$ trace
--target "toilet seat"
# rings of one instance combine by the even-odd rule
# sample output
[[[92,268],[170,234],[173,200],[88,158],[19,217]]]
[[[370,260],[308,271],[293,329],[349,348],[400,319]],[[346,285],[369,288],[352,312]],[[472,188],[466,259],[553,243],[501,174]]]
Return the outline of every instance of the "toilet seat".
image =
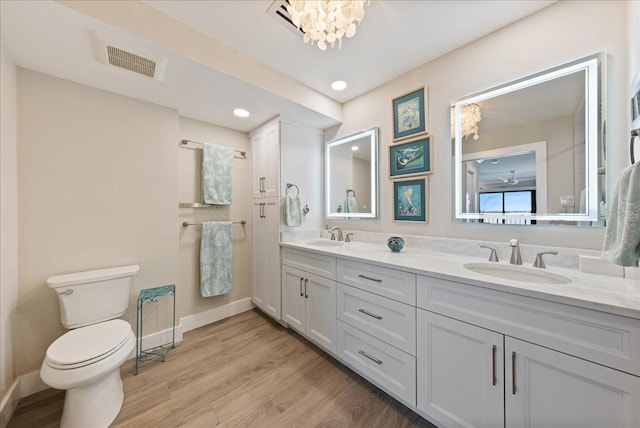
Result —
[[[121,319],[116,319],[72,330],[66,333],[49,346],[46,353],[46,364],[53,368],[61,370],[70,370],[94,364],[114,354],[127,343],[132,332],[130,325]]]

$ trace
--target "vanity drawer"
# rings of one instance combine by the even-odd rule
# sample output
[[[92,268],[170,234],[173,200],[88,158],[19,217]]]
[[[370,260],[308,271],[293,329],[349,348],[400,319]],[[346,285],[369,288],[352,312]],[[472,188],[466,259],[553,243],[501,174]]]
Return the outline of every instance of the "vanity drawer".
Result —
[[[352,287],[338,283],[337,292],[337,315],[338,319],[414,356],[416,351],[416,308],[411,306]]]
[[[337,347],[340,360],[364,377],[407,404],[416,407],[416,361],[414,357],[370,336],[363,332],[338,320],[337,335]]]
[[[338,259],[337,268],[337,281],[386,297],[411,305],[415,305],[416,275],[414,274],[364,263],[348,260]]]
[[[640,320],[525,296],[419,275],[417,282],[417,297],[418,307],[527,341],[635,375],[640,377]]]
[[[306,251],[283,248],[282,251],[282,264],[297,268],[321,276],[331,279],[335,279],[336,275],[336,258],[334,257],[324,255]]]

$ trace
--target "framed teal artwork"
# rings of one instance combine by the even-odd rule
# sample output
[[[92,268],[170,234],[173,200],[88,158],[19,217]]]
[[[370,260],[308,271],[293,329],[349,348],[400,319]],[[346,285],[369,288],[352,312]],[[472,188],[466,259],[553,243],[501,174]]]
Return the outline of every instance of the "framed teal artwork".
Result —
[[[404,143],[389,146],[390,177],[406,177],[430,173],[432,172],[431,165],[431,137],[426,137]]]
[[[393,140],[396,141],[420,134],[426,132],[425,117],[425,102],[424,87],[417,90],[397,98],[393,100],[393,115],[394,133]]]
[[[427,219],[426,211],[427,212],[426,198],[427,186],[428,181],[424,178],[418,179],[399,181],[394,181],[394,221],[410,221],[425,222]]]

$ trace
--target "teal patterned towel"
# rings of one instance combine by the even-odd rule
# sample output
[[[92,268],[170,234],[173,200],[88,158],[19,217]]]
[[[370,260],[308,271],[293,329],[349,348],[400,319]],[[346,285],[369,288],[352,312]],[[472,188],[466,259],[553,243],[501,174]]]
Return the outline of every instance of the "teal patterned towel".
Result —
[[[621,171],[611,199],[609,203],[606,229],[603,247],[603,257],[619,265],[638,267],[640,260],[640,163],[636,163]]]
[[[202,222],[200,258],[200,289],[202,297],[209,297],[227,293],[231,290],[232,284],[232,222]]]
[[[204,143],[203,146],[202,169],[201,173],[202,199],[204,203],[219,205],[230,205],[232,201],[232,177],[234,150],[230,148]]]

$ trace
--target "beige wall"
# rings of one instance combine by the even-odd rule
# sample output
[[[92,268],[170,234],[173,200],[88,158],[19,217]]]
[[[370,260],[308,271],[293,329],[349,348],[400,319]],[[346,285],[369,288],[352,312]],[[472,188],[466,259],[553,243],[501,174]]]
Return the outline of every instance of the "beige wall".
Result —
[[[135,326],[135,300],[140,289],[177,282],[179,278],[178,227],[178,167],[177,156],[178,124],[176,111],[22,69],[18,69],[18,156],[19,270],[17,345],[17,373],[22,374],[39,369],[47,346],[62,333],[57,298],[44,282],[51,275],[118,265],[139,264],[142,270],[134,279],[127,319]],[[178,301],[187,293],[178,287]]]
[[[237,224],[233,226],[233,285],[231,291],[225,295],[204,298],[200,296],[199,273],[200,227],[192,226],[185,228],[180,227],[179,239],[180,247],[180,282],[183,286],[183,292],[178,301],[178,316],[183,316],[211,309],[241,299],[250,297],[251,235],[251,159],[249,154],[246,160],[235,158],[233,166],[233,203],[229,206],[217,208],[181,208],[179,214],[180,218],[179,222],[226,221],[249,221],[244,227]],[[189,139],[194,141],[211,143],[233,148],[242,151],[249,151],[249,139],[246,133],[233,130],[182,117],[179,117],[179,139]],[[200,171],[202,151],[182,148],[178,150],[179,172],[179,202],[197,202],[201,200]]]
[[[511,25],[428,63],[348,103],[343,106],[343,124],[337,135],[344,135],[374,126],[380,126],[380,220],[354,222],[331,222],[347,228],[408,234],[505,241],[518,236],[523,243],[598,249],[602,246],[603,229],[554,226],[529,227],[461,224],[452,221],[452,168],[449,107],[451,100],[604,50],[609,54],[607,136],[609,143],[608,158],[610,171],[619,170],[623,161],[627,158],[626,147],[614,142],[626,141],[627,135],[626,123],[628,112],[625,78],[627,72],[626,3],[602,1],[559,2]],[[388,148],[392,140],[391,99],[424,85],[428,88],[428,129],[433,136],[434,154],[433,174],[430,180],[429,221],[427,225],[393,221],[392,183],[388,178]]]
[[[17,229],[17,140],[16,117],[16,67],[6,55],[4,49],[0,48],[0,188],[0,239],[1,243],[0,254],[0,402],[2,402],[16,377],[15,363],[16,337],[15,326],[18,288]],[[4,426],[4,421],[0,415],[0,426]],[[16,404],[9,402],[8,407]]]

